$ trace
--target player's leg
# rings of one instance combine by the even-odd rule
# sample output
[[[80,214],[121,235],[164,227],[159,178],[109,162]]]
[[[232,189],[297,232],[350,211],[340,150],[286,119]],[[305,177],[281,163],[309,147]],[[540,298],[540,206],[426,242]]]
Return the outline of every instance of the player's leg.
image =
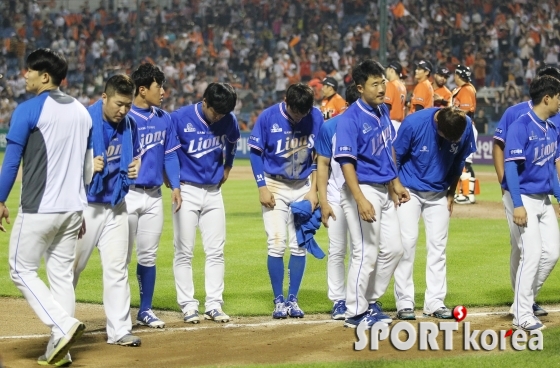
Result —
[[[286,228],[288,220],[289,209],[288,204],[288,196],[291,189],[285,184],[280,181],[266,177],[267,187],[275,198],[275,207],[271,209],[262,206],[262,211],[265,231],[267,236],[268,251],[267,264],[268,271],[274,296],[275,309],[273,313],[273,318],[287,318],[287,311],[285,307],[285,303],[283,290],[284,270],[284,265],[283,258],[286,247]]]
[[[399,220],[401,238],[403,249],[403,255],[398,263],[394,273],[394,293],[396,302],[397,314],[397,318],[402,319],[415,319],[414,309],[415,305],[414,298],[415,293],[413,278],[413,271],[416,246],[418,238],[418,224],[422,210],[424,199],[421,192],[408,189],[410,194],[410,200],[399,207],[396,212]]]
[[[348,187],[344,184],[342,194],[342,204],[346,215],[351,236],[352,250],[348,274],[346,303],[347,307],[345,327],[356,327],[364,317],[367,317],[367,312],[369,308],[369,304],[366,296],[367,290],[375,265],[379,248],[380,238],[381,203],[383,199],[383,193],[378,185],[360,185],[360,188],[367,199],[372,205],[375,211],[376,220],[372,223],[361,220],[357,209],[357,205]],[[384,190],[386,196],[386,187]]]
[[[329,203],[337,219],[329,218],[329,225],[328,229],[329,245],[327,266],[328,286],[328,297],[334,304],[332,314],[332,319],[344,319],[346,308],[345,297],[346,299],[346,272],[345,259],[347,251],[347,231],[348,233],[346,218],[343,210],[340,204],[336,203]]]
[[[132,252],[136,241],[138,226],[139,217],[143,207],[144,201],[143,194],[138,190],[131,188],[125,197],[127,208],[128,215],[129,241],[129,247],[127,259],[127,263],[129,264],[131,260]]]
[[[161,195],[161,190],[159,188],[146,191],[144,197],[146,206],[139,216],[138,221],[138,229],[136,233],[137,261],[137,269],[136,273],[139,285],[140,297],[140,306],[137,318],[137,323],[156,328],[163,328],[166,324],[158,318],[152,311],[152,303],[156,279],[156,259],[157,251],[163,227],[163,203]],[[131,222],[129,218],[129,226]]]
[[[397,266],[402,257],[404,252],[402,244],[400,228],[398,216],[393,202],[388,193],[382,204],[380,218],[380,225],[381,239],[375,267],[372,279],[369,284],[366,294],[370,309],[377,313],[377,317],[381,322],[392,323],[392,318],[383,312],[379,300],[385,293]]]
[[[76,289],[81,273],[85,268],[93,250],[97,245],[107,219],[107,215],[105,210],[106,206],[101,204],[90,203],[87,208],[83,212],[83,218],[86,224],[86,232],[81,239],[77,240],[76,247],[73,274],[73,283],[74,287]]]
[[[544,203],[544,196],[529,196],[521,194],[524,207],[527,213],[527,226],[519,229],[521,233],[520,246],[521,256],[516,279],[516,286],[513,307],[513,311],[514,317],[513,321],[514,327],[526,329],[537,328],[541,328],[540,323],[534,316],[532,308],[534,301],[534,295],[533,290],[538,271],[541,256],[542,244],[541,232],[539,224],[539,216],[543,214],[542,208]]]
[[[453,318],[451,311],[445,307],[444,301],[447,292],[446,273],[446,248],[448,236],[448,231],[450,215],[449,213],[446,192],[424,192],[425,201],[422,214],[425,226],[426,236],[427,259],[426,268],[426,288],[424,304],[424,314],[445,319]]]
[[[71,213],[57,214],[31,214],[19,212],[14,223],[10,239],[9,252],[10,276],[15,285],[21,292],[42,322],[51,328],[53,334],[51,338],[55,341],[67,335],[78,321],[70,315],[54,297],[51,291],[39,277],[37,273],[42,257],[51,246],[55,238]],[[75,227],[76,237],[79,227]],[[67,277],[66,282],[70,283],[71,279]],[[64,283],[63,279],[56,283]],[[62,303],[68,308],[68,303]],[[73,253],[68,254],[70,258]],[[70,268],[68,275],[71,275]]]
[[[98,245],[103,271],[103,302],[107,318],[107,326],[108,344],[121,344],[131,336],[132,324],[130,314],[130,288],[128,282],[128,269],[127,265],[128,247],[128,215],[125,201],[115,207],[106,208],[107,220],[99,240]],[[122,345],[140,346],[140,340],[136,338],[137,342],[127,343]]]
[[[519,265],[520,255],[520,232],[518,227],[513,221],[513,204],[510,193],[507,191],[505,191],[502,197],[503,205],[504,203],[505,212],[510,232],[510,244],[511,248],[510,255],[510,278],[511,282],[512,290],[515,291],[515,287],[517,271]]]
[[[535,299],[544,283],[554,268],[558,260],[560,253],[560,234],[556,214],[553,206],[550,202],[550,198],[547,198],[544,212],[540,218],[539,226],[542,240],[542,247],[540,260],[534,287],[533,290]],[[539,314],[534,309],[535,315]],[[546,315],[541,312],[541,315]]]
[[[287,312],[290,317],[299,318],[304,318],[304,311],[299,307],[298,300],[298,296],[304,273],[306,264],[306,249],[298,245],[293,214],[290,207],[288,207],[287,223],[288,237],[288,241],[290,249],[290,259],[288,264],[289,280],[288,298],[286,302]],[[290,186],[291,191],[287,192],[289,204],[296,202],[302,201],[304,197],[309,191],[310,179],[298,182],[294,182]]]
[[[201,320],[198,314],[198,308],[199,302],[194,297],[194,288],[192,266],[192,261],[195,242],[196,230],[199,220],[199,212],[202,207],[205,191],[200,187],[188,184],[181,184],[182,205],[179,211],[173,214],[174,244],[175,248],[173,268],[177,293],[177,301],[184,315],[184,322],[197,323]]]

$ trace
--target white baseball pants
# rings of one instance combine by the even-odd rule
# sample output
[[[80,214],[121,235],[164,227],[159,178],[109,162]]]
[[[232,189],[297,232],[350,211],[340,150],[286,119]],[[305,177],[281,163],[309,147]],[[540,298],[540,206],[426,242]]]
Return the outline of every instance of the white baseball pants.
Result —
[[[140,265],[147,267],[152,267],[156,265],[156,257],[159,243],[163,228],[164,213],[161,193],[161,189],[158,187],[146,190],[132,186],[125,198],[128,212],[129,236],[129,247],[127,260],[127,264],[130,263],[133,247],[136,239],[137,261]]]
[[[515,297],[513,305],[514,317],[514,323],[522,324],[528,321],[532,322],[534,317],[532,307],[535,296],[553,269],[560,255],[560,233],[555,212],[548,195],[522,195],[522,201],[528,217],[527,226],[523,228],[518,227],[520,234],[520,259],[516,277]]]
[[[520,253],[520,236],[521,234],[517,225],[513,221],[513,203],[509,191],[505,191],[502,197],[502,201],[504,205],[507,220],[510,232],[510,243],[511,247],[510,258],[510,277],[512,289],[515,293],[515,288],[517,273],[518,268],[521,254]]]
[[[328,289],[328,296],[331,301],[335,302],[346,299],[346,272],[345,259],[347,251],[348,226],[342,206],[336,203],[329,203],[336,217],[336,221],[331,217],[328,222],[329,227],[327,229],[329,241],[329,245],[327,265]]]
[[[374,207],[376,220],[372,224],[360,219],[356,202],[346,184],[342,188],[341,204],[346,217],[350,234],[352,251],[348,274],[346,301],[347,310],[346,318],[357,316],[367,311],[370,303],[375,301],[384,294],[389,284],[391,276],[403,254],[397,212],[391,199],[386,185],[372,185],[360,184],[360,189],[368,200]],[[382,255],[380,251],[381,237],[384,243]],[[376,265],[378,257],[378,252],[383,262]],[[374,272],[376,266],[380,272]]]
[[[97,246],[101,260],[103,272],[103,302],[107,319],[107,327],[108,343],[114,343],[126,335],[131,333],[132,325],[130,314],[130,290],[128,279],[127,259],[128,255],[128,217],[125,200],[114,208],[109,204],[90,203],[84,213],[84,217],[86,224],[86,233],[82,239],[78,241],[74,266],[74,287],[77,286],[80,274],[85,268],[93,250]]]
[[[75,212],[44,214],[34,214],[24,213],[20,210],[14,223],[10,239],[9,252],[10,276],[15,285],[22,293],[32,308],[43,323],[50,327],[55,340],[63,337],[70,328],[78,321],[73,317],[75,309],[75,296],[72,284],[72,270],[78,233],[82,223],[82,212]],[[37,271],[44,255],[47,274],[50,286],[50,290],[38,276]]]
[[[265,178],[268,190],[273,194],[275,201],[275,206],[273,209],[262,207],[262,209],[265,231],[267,235],[268,251],[268,256],[283,258],[286,248],[286,240],[293,256],[306,256],[306,249],[303,247],[299,247],[296,236],[293,217],[290,205],[295,202],[301,201],[310,189],[310,179],[298,180],[288,180],[274,179],[267,176]]]
[[[173,215],[175,252],[173,268],[177,293],[177,301],[183,313],[192,310],[198,310],[199,301],[194,298],[194,290],[192,266],[192,261],[196,235],[196,226],[200,229],[204,251],[206,255],[205,270],[206,312],[223,306],[224,275],[225,271],[224,258],[225,233],[226,229],[225,212],[221,191],[218,185],[202,185],[191,183],[181,183],[182,206],[179,211]]]
[[[445,306],[444,301],[447,292],[446,275],[446,248],[450,215],[447,206],[446,192],[420,192],[408,188],[411,200],[401,205],[397,212],[400,225],[404,254],[396,269],[394,288],[397,310],[408,308],[415,309],[414,293],[413,270],[416,246],[419,234],[418,224],[421,214],[425,223],[427,256],[426,271],[426,286],[424,305],[424,313],[430,314],[440,308]]]
[[[396,133],[397,133],[402,123],[403,122],[400,122],[396,120],[391,120],[391,121]]]

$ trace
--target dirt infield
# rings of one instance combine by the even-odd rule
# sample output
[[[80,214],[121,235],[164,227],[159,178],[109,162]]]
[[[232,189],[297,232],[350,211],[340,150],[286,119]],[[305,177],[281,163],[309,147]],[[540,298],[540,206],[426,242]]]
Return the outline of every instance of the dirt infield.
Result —
[[[144,327],[135,327],[133,332],[142,338],[142,347],[132,348],[108,345],[106,341],[104,312],[101,305],[78,304],[76,316],[86,324],[87,331],[72,349],[73,367],[142,367],[223,366],[239,366],[254,364],[360,361],[373,361],[383,359],[441,358],[476,352],[462,350],[463,340],[462,328],[453,334],[453,351],[443,351],[442,339],[443,333],[438,336],[439,351],[419,351],[417,345],[407,352],[396,351],[386,340],[381,342],[379,351],[372,351],[367,348],[362,351],[354,351],[353,344],[357,339],[354,330],[342,327],[342,321],[331,321],[328,315],[310,315],[301,320],[274,321],[268,317],[234,317],[230,323],[223,324],[207,321],[197,325],[183,323],[180,313],[162,311],[157,314],[167,322],[167,329],[155,330]],[[6,315],[10,319],[5,319],[0,327],[0,349],[5,367],[37,367],[36,358],[43,354],[48,338],[48,330],[38,319],[23,299],[3,298],[0,302]],[[509,330],[512,319],[506,315],[504,308],[470,310],[466,321],[471,321],[471,329]],[[560,305],[546,307],[556,311],[541,319],[549,327],[560,325]],[[437,321],[431,318],[419,318],[419,321]],[[406,340],[406,333],[400,338]]]

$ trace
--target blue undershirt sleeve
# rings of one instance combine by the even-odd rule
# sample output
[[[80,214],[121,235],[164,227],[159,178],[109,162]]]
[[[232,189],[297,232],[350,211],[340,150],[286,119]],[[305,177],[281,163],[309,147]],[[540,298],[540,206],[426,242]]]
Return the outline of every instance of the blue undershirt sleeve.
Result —
[[[558,176],[556,172],[556,170],[554,170],[553,175],[553,194],[559,204],[560,202],[560,184]]]
[[[520,207],[524,206],[521,198],[519,180],[519,176],[517,171],[518,163],[514,161],[506,161],[505,164],[505,175],[507,186],[511,196],[513,202],[514,208]]]
[[[12,141],[8,140],[4,159],[0,176],[0,202],[5,202],[7,199],[16,179],[22,156],[24,147],[21,145]]]
[[[237,148],[237,142],[230,142],[226,138],[225,147],[225,159],[224,166],[227,167],[233,167],[233,163],[235,156]]]
[[[353,164],[355,167],[356,162],[357,161],[352,158],[348,157],[340,157],[335,160],[342,166],[346,164]]]
[[[172,189],[180,188],[180,169],[179,161],[176,150],[169,153],[165,154],[164,159],[164,167]]]
[[[264,178],[264,164],[261,151],[257,150],[258,149],[251,148],[250,155],[250,160],[252,169],[257,185],[259,188],[266,185],[266,182]]]

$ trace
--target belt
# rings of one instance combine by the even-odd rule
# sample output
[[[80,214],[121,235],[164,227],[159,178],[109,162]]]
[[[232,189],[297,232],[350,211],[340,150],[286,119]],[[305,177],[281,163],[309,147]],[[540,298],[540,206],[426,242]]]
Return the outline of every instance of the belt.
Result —
[[[287,178],[280,175],[274,175],[266,173],[265,172],[265,176],[276,180],[289,181],[303,181],[308,179],[306,178],[295,179],[293,178]]]
[[[132,186],[136,189],[149,190],[151,190],[159,188],[159,186],[149,186],[137,185]]]

